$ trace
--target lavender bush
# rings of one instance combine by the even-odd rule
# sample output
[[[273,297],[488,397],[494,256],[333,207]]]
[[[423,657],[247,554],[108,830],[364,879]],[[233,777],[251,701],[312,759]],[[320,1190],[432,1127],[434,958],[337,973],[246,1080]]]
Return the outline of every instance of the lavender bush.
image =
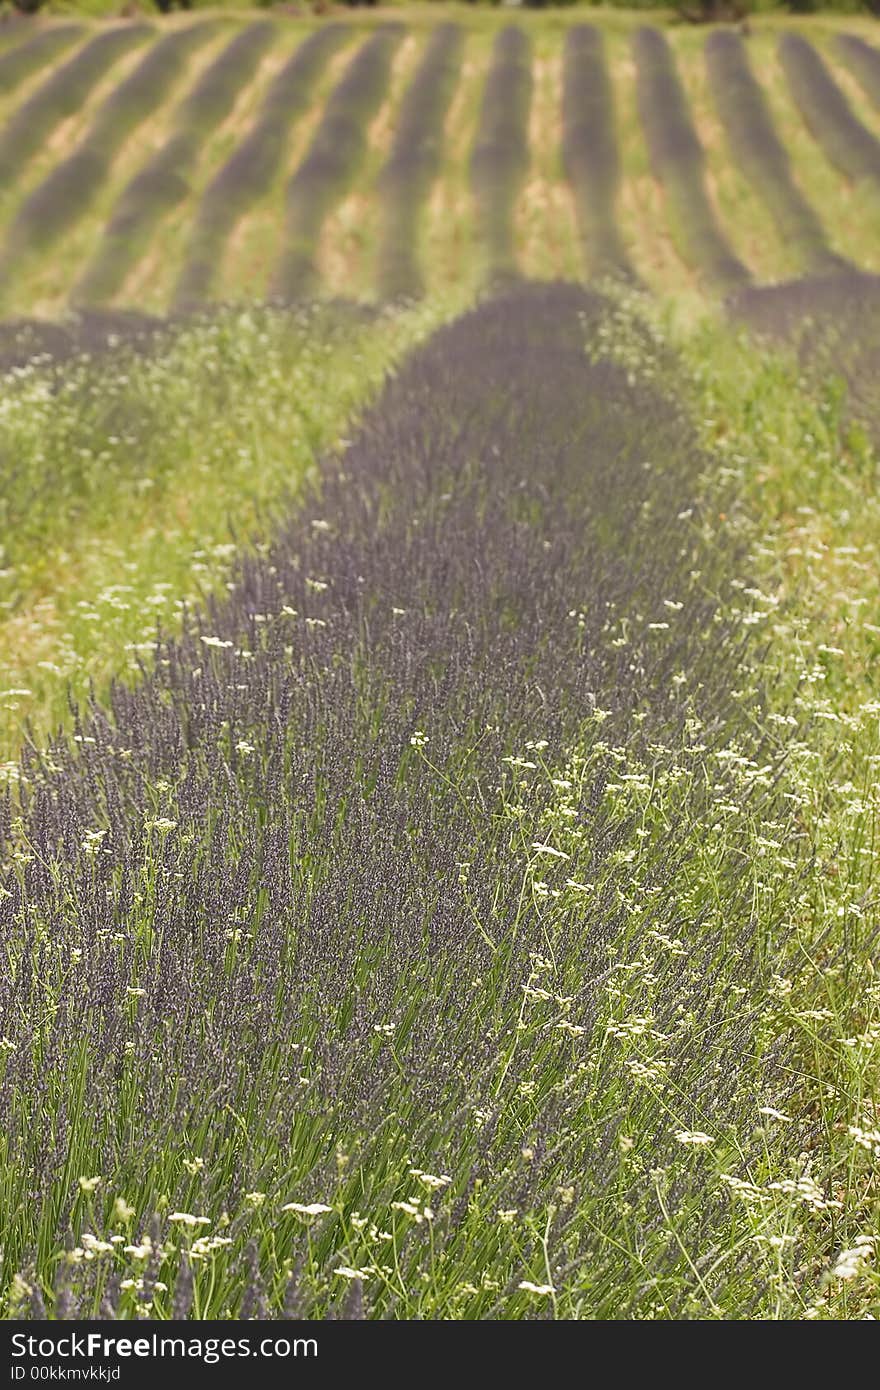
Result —
[[[53,372],[64,369],[72,360],[83,358],[87,361],[129,347],[136,353],[142,348],[146,349],[169,331],[173,333],[177,326],[174,318],[154,316],[131,308],[85,311],[68,315],[63,322],[40,318],[13,318],[0,321],[0,372],[17,374],[23,370],[44,367]]]
[[[562,153],[565,172],[572,189],[588,275],[593,278],[609,274],[630,276],[632,271],[616,225],[615,203],[620,183],[620,167],[614,116],[614,99],[604,54],[602,32],[590,25],[576,25],[569,32],[565,43]]]
[[[269,192],[282,165],[287,139],[294,124],[308,109],[316,85],[327,64],[349,32],[345,25],[335,24],[316,32],[303,41],[272,82],[252,129],[208,185],[198,206],[186,260],[179,276],[174,297],[178,309],[188,309],[208,299],[220,259],[233,227],[245,211]]]
[[[815,273],[845,268],[845,262],[831,251],[821,221],[796,184],[787,151],[779,138],[764,93],[753,75],[743,39],[731,30],[718,30],[708,36],[705,52],[708,77],[717,111],[722,122],[732,157],[768,207],[784,242],[794,248],[807,269]]]
[[[314,287],[318,276],[314,261],[322,225],[333,207],[340,201],[356,176],[367,147],[367,126],[386,95],[392,59],[405,31],[401,24],[384,24],[363,43],[328,98],[327,104],[304,158],[288,182],[285,195],[284,247],[272,280],[272,293],[278,299],[290,301],[306,298]]]
[[[60,53],[86,32],[80,24],[59,24],[35,34],[16,45],[9,51],[0,54],[0,93],[5,95],[13,91],[32,74],[58,57]]]
[[[470,158],[470,180],[476,208],[477,234],[486,261],[489,280],[498,283],[517,274],[513,218],[516,199],[529,164],[528,121],[532,94],[531,45],[526,35],[513,25],[500,30],[493,46],[492,60],[483,95],[476,139]]]
[[[857,35],[846,34],[837,36],[837,47],[838,51],[861,86],[867,98],[880,109],[880,50]]]
[[[378,187],[382,208],[382,230],[378,256],[377,280],[380,297],[388,300],[417,297],[423,290],[423,279],[418,262],[418,237],[421,212],[433,182],[441,171],[444,122],[459,74],[463,32],[459,25],[450,23],[438,25],[432,34],[422,60],[401,102],[390,154],[379,175]]]
[[[830,162],[853,181],[868,180],[880,183],[880,142],[854,114],[845,95],[832,76],[824,60],[810,43],[797,33],[787,33],[779,40],[779,57],[793,97],[808,128]]]
[[[136,45],[143,43],[155,34],[153,28],[145,24],[127,24],[109,29],[93,37],[66,62],[56,68],[27,100],[17,107],[0,133],[0,187],[7,189],[20,175],[31,159],[41,148],[55,127],[78,110],[109,66]]]
[[[271,23],[259,20],[240,31],[206,69],[175,111],[172,132],[159,150],[127,184],[115,204],[97,250],[74,289],[72,299],[78,305],[102,304],[112,298],[141,254],[147,240],[161,219],[189,193],[189,175],[201,152],[206,137],[223,121],[236,97],[253,76],[276,31]]]
[[[690,263],[709,284],[727,292],[740,288],[750,281],[749,272],[731,250],[719,226],[706,190],[704,175],[704,151],[691,119],[672,53],[665,37],[655,28],[641,27],[633,38],[633,50],[637,71],[637,89],[639,109],[655,175],[664,187],[671,217]]]
[[[865,428],[876,449],[880,444],[880,277],[855,271],[804,278],[777,286],[749,288],[730,305],[734,315],[764,337],[796,343],[805,367],[813,379],[825,383],[836,379],[846,391],[846,417]]]
[[[30,249],[46,249],[86,213],[97,190],[105,179],[118,152],[134,130],[161,105],[186,68],[187,60],[195,49],[216,33],[218,25],[208,22],[170,33],[159,39],[129,75],[110,94],[96,112],[90,126],[74,152],[57,163],[21,204],[6,234],[3,270],[8,276],[20,254]]]
[[[359,1316],[458,1317],[691,1316],[780,1314],[768,1171],[797,1174],[809,1127],[759,1124],[759,1106],[783,1106],[795,1073],[773,995],[785,958],[802,831],[785,793],[781,745],[764,737],[748,658],[755,613],[728,580],[732,562],[692,511],[706,460],[668,386],[670,365],[656,354],[652,382],[600,351],[608,305],[574,286],[523,286],[442,330],[397,373],[299,515],[237,570],[227,598],[192,616],[182,639],[160,641],[154,670],[79,717],[72,741],[26,755],[0,817],[0,930],[9,967],[0,978],[0,1193],[8,1218],[1,1263],[8,1308],[19,1314]],[[735,1197],[747,1188],[770,1203],[754,1210]],[[794,1268],[800,1252],[797,1224],[784,1249]],[[694,1277],[690,1252],[711,1252]],[[796,1298],[818,1277],[804,1270]]]

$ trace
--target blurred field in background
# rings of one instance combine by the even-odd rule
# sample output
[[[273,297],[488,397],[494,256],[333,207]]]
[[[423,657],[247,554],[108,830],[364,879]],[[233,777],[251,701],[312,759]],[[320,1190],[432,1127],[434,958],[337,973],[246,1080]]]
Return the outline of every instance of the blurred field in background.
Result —
[[[267,12],[258,22],[224,11],[141,19],[120,27],[119,51],[77,85],[67,71],[95,38],[86,23],[78,36],[59,20],[64,45],[0,92],[0,157],[5,128],[17,157],[0,194],[0,293],[5,316],[57,317],[73,306],[127,307],[156,314],[198,298],[250,302],[291,287],[279,270],[291,228],[289,205],[299,166],[308,159],[322,113],[360,47],[378,27],[402,23],[367,107],[355,117],[364,145],[324,172],[320,220],[309,229],[310,292],[373,302],[382,296],[390,190],[382,174],[434,26],[447,15],[442,5],[337,12],[324,21]],[[572,9],[516,13],[529,76],[523,159],[509,213],[515,233],[515,269],[527,276],[590,276],[593,270],[563,158],[563,77],[567,34],[596,17],[602,26],[610,119],[618,141],[619,180],[612,212],[624,254],[636,276],[651,290],[685,292],[705,289],[706,270],[687,241],[674,187],[652,176],[649,142],[639,112],[639,76],[632,38],[647,17],[638,12]],[[841,32],[870,41],[875,29],[868,17],[790,19],[774,15],[752,18],[742,49],[791,167],[792,182],[823,224],[829,250],[869,271],[878,269],[877,223],[880,189],[868,166],[834,165],[799,105],[780,40],[793,25],[814,44],[842,96],[873,141],[880,141],[880,110],[859,75],[858,52],[837,42]],[[470,281],[476,289],[486,271],[471,186],[471,158],[480,138],[481,101],[498,32],[512,22],[510,10],[459,7],[449,11],[461,34],[449,63],[449,88],[431,131],[431,179],[421,181],[407,229],[424,294]],[[713,92],[703,27],[678,24],[664,30],[687,113],[702,148],[706,200],[732,253],[757,282],[785,278],[803,272],[803,247],[781,230],[731,139]],[[194,30],[169,52],[161,95],[137,75],[163,34]],[[39,146],[24,151],[14,133],[15,115],[37,100],[45,136]],[[285,71],[306,39],[331,27],[340,29],[306,69]],[[239,174],[269,120],[256,183]],[[211,211],[223,203],[222,231]],[[210,262],[193,282],[192,264]],[[41,43],[54,26],[41,21]],[[241,31],[257,23],[252,42]],[[283,110],[286,79],[291,110]]]

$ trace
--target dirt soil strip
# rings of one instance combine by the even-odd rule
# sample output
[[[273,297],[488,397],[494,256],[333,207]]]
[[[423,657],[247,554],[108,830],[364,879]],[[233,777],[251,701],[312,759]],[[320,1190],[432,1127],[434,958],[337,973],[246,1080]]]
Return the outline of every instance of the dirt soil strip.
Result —
[[[753,882],[747,853],[726,854],[713,879],[717,914],[682,903],[688,841],[661,816],[645,847],[605,794],[619,767],[611,752],[696,770],[683,818],[713,817],[734,773],[701,772],[702,759],[736,739],[737,761],[775,762],[734,696],[745,639],[714,600],[732,559],[699,541],[688,514],[706,461],[674,396],[634,378],[628,366],[585,356],[585,340],[596,341],[608,306],[585,290],[562,285],[523,286],[438,332],[393,378],[341,457],[326,460],[321,490],[262,553],[242,562],[229,594],[161,648],[154,673],[81,721],[76,744],[25,760],[20,821],[0,819],[0,863],[30,842],[0,881],[0,940],[21,965],[0,988],[0,1034],[6,1039],[4,1136],[31,1199],[11,1215],[3,1244],[17,1270],[36,1213],[46,1249],[62,1249],[70,1211],[66,1111],[72,1055],[77,1057],[78,1141],[111,1193],[176,1134],[203,1134],[206,1169],[239,1193],[258,1185],[260,1154],[275,1145],[303,1192],[327,1192],[340,1134],[360,1146],[352,1172],[385,1162],[389,1095],[407,1096],[406,1149],[462,1180],[447,1218],[412,1226],[408,1264],[454,1254],[474,1177],[511,1168],[507,1205],[554,1203],[562,1162],[594,1216],[582,1223],[563,1202],[553,1238],[576,1268],[608,1268],[620,1211],[606,1196],[619,1185],[638,1209],[640,1247],[653,1250],[638,1296],[626,1267],[627,1316],[647,1311],[667,1274],[667,1315],[685,1315],[693,1289],[647,1178],[641,1194],[613,1115],[591,1123],[595,1097],[633,1093],[627,1050],[591,1036],[603,982],[635,960],[653,933],[683,941],[653,977],[651,1023],[663,1037],[664,1093],[676,1096],[675,1122],[647,1087],[641,1119],[653,1164],[679,1172],[674,1201],[695,1203],[689,1234],[697,1251],[725,1241],[731,1206],[712,1165],[681,1167],[678,1125],[726,1132],[744,1053],[760,1055],[747,995],[767,989],[776,961],[750,949]],[[573,813],[588,837],[580,882],[563,855],[541,846],[540,883],[523,895],[524,845],[498,794],[506,777],[513,799],[556,795],[543,765],[561,767],[576,747],[595,762]],[[566,1081],[520,1123],[478,1133],[461,1117],[524,1104],[535,1053],[523,1040],[498,1069],[517,1031],[525,984],[549,951],[566,1004],[565,1025],[535,1035]],[[761,1252],[748,1240],[739,1259],[714,1271],[715,1296],[749,1301],[761,1267]],[[694,1034],[678,1025],[684,1007],[711,1041],[712,1065],[692,1092]],[[770,777],[751,783],[754,813],[791,819]],[[94,1286],[71,1266],[64,1306],[86,1307]],[[225,1120],[244,1107],[260,1126],[245,1145]],[[321,1141],[290,1153],[292,1111]],[[393,1048],[378,1045],[375,1022],[405,1017]],[[598,1075],[572,1064],[573,1038],[601,1059]],[[740,994],[715,988],[719,962],[734,960]],[[394,1311],[393,1290],[378,1281],[368,1289],[377,1314]],[[783,1097],[786,1085],[771,1051],[761,1080]],[[761,1131],[739,1156],[744,1175],[763,1153]],[[316,1064],[304,1082],[303,1037],[314,1039]],[[117,1125],[120,1089],[138,1124]],[[137,925],[148,878],[150,923]],[[57,988],[46,1005],[47,951]],[[43,1123],[34,1127],[31,1098],[39,1094]]]

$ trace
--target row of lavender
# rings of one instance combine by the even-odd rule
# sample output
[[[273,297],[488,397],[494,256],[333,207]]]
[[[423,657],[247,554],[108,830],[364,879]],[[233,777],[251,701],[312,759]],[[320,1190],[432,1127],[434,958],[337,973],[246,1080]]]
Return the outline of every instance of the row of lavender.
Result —
[[[175,305],[181,309],[209,300],[227,240],[240,217],[261,198],[268,195],[282,167],[289,139],[296,122],[307,112],[319,79],[348,32],[343,25],[332,25],[313,34],[301,44],[272,81],[251,130],[207,186],[199,202],[185,261],[175,289]]]
[[[687,249],[688,260],[698,267],[711,283],[726,291],[737,289],[749,281],[749,272],[731,250],[721,230],[706,191],[704,150],[690,116],[688,105],[668,42],[658,30],[644,27],[636,33],[634,41],[639,109],[655,174],[665,188],[670,217]]]
[[[880,186],[880,142],[854,114],[846,97],[816,49],[799,35],[791,33],[784,36],[779,47],[780,58],[794,98],[809,128],[830,161],[854,182],[867,178]],[[859,74],[863,70],[856,62],[855,73]]]
[[[367,150],[369,124],[386,95],[393,56],[404,35],[403,25],[388,23],[362,44],[331,94],[304,158],[286,186],[282,253],[272,279],[272,294],[281,299],[298,299],[312,292],[318,277],[315,262],[322,228],[328,214],[350,188]]]
[[[71,294],[75,305],[103,305],[115,297],[166,213],[190,194],[205,143],[251,80],[278,30],[265,22],[251,25],[233,37],[175,109],[170,136],[120,193],[100,243]],[[366,157],[368,124],[387,96],[391,65],[403,33],[399,25],[384,25],[363,43],[332,92],[309,147],[286,187],[282,252],[270,288],[281,299],[307,295],[317,288],[316,256],[324,221],[355,183]],[[169,94],[196,48],[216,35],[219,22],[210,20],[162,38],[100,106],[80,143],[22,202],[7,230],[0,268],[8,279],[24,250],[49,246],[90,208],[124,143]],[[343,26],[331,26],[308,38],[273,80],[248,135],[202,192],[174,298],[178,310],[210,298],[228,237],[242,214],[273,190],[295,122],[306,112],[327,64],[347,34]],[[668,42],[659,31],[642,27],[633,38],[638,101],[654,172],[664,186],[670,215],[687,259],[708,283],[726,293],[748,286],[751,274],[729,247],[707,191],[704,154]],[[422,284],[418,255],[419,225],[427,194],[442,165],[444,122],[459,72],[463,35],[452,25],[437,31],[403,95],[391,152],[374,185],[382,213],[376,277],[383,298],[417,293]],[[614,218],[620,178],[612,89],[599,31],[577,24],[565,36],[562,156],[571,187],[589,275],[632,273]],[[469,161],[478,239],[489,277],[507,276],[517,268],[513,210],[529,159],[528,122],[532,82],[530,44],[523,31],[507,26],[496,39]],[[734,158],[809,271],[841,270],[819,218],[801,194],[740,36],[720,30],[709,37],[705,52],[715,100]],[[79,108],[107,66],[153,35],[149,25],[123,25],[89,40],[40,85],[0,131],[0,176],[10,190],[60,121]],[[854,112],[819,52],[797,34],[787,34],[778,50],[795,102],[826,155],[852,180],[880,180],[880,142]],[[65,25],[29,40],[0,58],[0,87],[9,90],[78,37],[77,27]],[[858,38],[843,37],[837,48],[868,96],[877,99],[879,52]]]
[[[161,218],[190,193],[189,178],[202,152],[205,138],[224,121],[235,98],[249,84],[276,31],[270,23],[262,21],[251,24],[236,35],[202,74],[175,111],[170,135],[162,146],[124,188],[112,210],[98,248],[73,290],[74,303],[104,303],[115,296]]]
[[[728,295],[748,290],[753,279],[748,269],[732,253],[719,226],[707,192],[704,149],[691,120],[671,49],[661,32],[645,27],[634,38],[639,104],[656,177],[664,186],[671,214],[689,263],[708,284]],[[753,75],[743,40],[731,31],[717,31],[707,39],[706,60],[715,102],[733,156],[739,168],[770,212],[783,238],[798,249],[804,269],[811,273],[837,273],[853,269],[830,248],[822,223],[797,186],[787,153],[778,136],[765,96]],[[786,34],[779,43],[779,57],[793,97],[806,124],[830,161],[850,180],[880,183],[880,141],[855,114],[846,96],[817,50],[798,34]],[[867,91],[875,94],[879,53],[859,39],[842,38],[838,47]]]
[[[572,188],[585,261],[590,279],[609,274],[631,275],[629,262],[616,225],[616,202],[621,180],[621,168],[615,127],[613,94],[604,54],[603,40],[600,31],[586,24],[572,28],[566,42],[564,72],[562,153],[566,176]]]
[[[482,249],[489,279],[499,281],[516,272],[517,261],[513,217],[517,195],[529,165],[528,124],[532,93],[531,56],[530,43],[525,34],[513,25],[500,32],[493,46],[492,58],[483,93],[477,134],[470,160],[470,176],[476,214],[476,239]]]
[[[401,101],[389,157],[379,173],[378,186],[382,204],[383,223],[378,258],[377,280],[380,297],[389,300],[416,296],[424,289],[418,255],[420,217],[427,197],[442,168],[444,124],[457,82],[464,31],[453,23],[439,26],[429,41],[423,59]]]
[[[128,76],[116,86],[99,107],[81,141],[72,153],[59,161],[22,202],[6,233],[1,274],[13,274],[18,257],[30,248],[45,250],[73,227],[89,209],[95,190],[105,181],[123,145],[137,127],[161,107],[176,81],[180,79],[193,52],[216,32],[217,25],[203,23],[165,35],[156,42]]]
[[[23,43],[0,55],[0,94],[5,95],[13,91],[46,64],[55,60],[76,40],[83,36],[83,27],[77,24],[58,24],[35,35]]]
[[[113,28],[92,38],[67,61],[59,66],[13,113],[0,133],[0,188],[13,184],[27,164],[40,149],[59,123],[79,110],[92,89],[110,66],[135,46],[145,42],[156,33],[151,26],[139,23]],[[54,49],[48,48],[48,57],[54,56]],[[40,57],[47,56],[44,48]]]
[[[797,185],[789,156],[777,133],[765,95],[752,72],[744,42],[735,32],[722,30],[710,35],[706,45],[706,60],[716,105],[724,127],[731,152],[739,168],[769,209],[781,238],[795,248],[802,265],[810,270],[823,271],[843,268],[842,263],[831,251],[820,219]]]
[[[747,285],[729,301],[732,315],[760,333],[796,340],[809,369],[821,379],[836,378],[846,382],[848,409],[880,444],[880,281],[833,251],[820,218],[803,197],[793,177],[788,156],[775,131],[766,100],[752,74],[743,41],[735,34],[718,32],[707,41],[707,60],[716,102],[737,164],[771,214],[781,238],[796,249],[805,274],[775,286]],[[779,56],[796,106],[825,156],[848,180],[880,186],[880,141],[857,116],[820,53],[796,33],[788,33],[779,42]],[[839,38],[839,50],[868,97],[880,102],[880,53],[859,38]]]
[[[773,951],[754,941],[750,826],[769,822],[794,855],[800,835],[779,783],[779,747],[765,745],[742,692],[748,632],[718,604],[731,558],[701,541],[690,509],[705,466],[686,417],[662,387],[637,382],[628,367],[584,355],[608,307],[581,289],[560,285],[514,289],[440,332],[401,369],[341,457],[326,461],[322,488],[262,553],[242,562],[228,595],[159,646],[154,672],[79,719],[74,742],[26,757],[17,809],[8,799],[0,819],[0,942],[9,966],[0,976],[0,1185],[7,1214],[0,1280],[32,1314],[330,1315],[343,1304],[375,1314],[443,1317],[539,1316],[550,1293],[565,1316],[691,1315],[725,1295],[746,1316],[762,1302],[761,1254],[716,1176],[686,1145],[736,1133],[723,1151],[732,1182],[744,1181],[772,1143],[794,1159],[807,1140],[799,1125],[755,1130],[757,1104],[784,1104],[794,1067],[755,1013],[783,956],[791,872],[775,892]],[[690,1279],[687,1251],[721,1250],[707,1293]],[[723,820],[728,852],[713,850]]]

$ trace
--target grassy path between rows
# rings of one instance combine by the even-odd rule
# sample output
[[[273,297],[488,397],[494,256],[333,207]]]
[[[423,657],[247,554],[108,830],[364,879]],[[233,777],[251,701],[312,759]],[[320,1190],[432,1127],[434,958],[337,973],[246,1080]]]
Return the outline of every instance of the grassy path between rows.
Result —
[[[228,589],[160,646],[154,671],[78,722],[74,743],[27,755],[3,824],[0,932],[9,967],[0,994],[4,1112],[0,1173],[7,1308],[24,1313],[446,1317],[853,1317],[872,1308],[874,1079],[880,998],[870,971],[873,784],[835,810],[815,735],[818,678],[767,661],[766,635],[784,624],[777,597],[758,586],[780,552],[745,513],[740,425],[761,423],[779,498],[795,489],[764,362],[737,378],[735,345],[681,375],[643,305],[557,285],[521,287],[457,320],[412,353],[272,542],[239,560]],[[877,714],[851,681],[846,762],[873,770]],[[794,383],[789,431],[819,428]],[[693,422],[694,404],[716,398],[728,423]],[[829,449],[837,427],[829,401],[814,406]],[[781,647],[805,641],[795,614]]]

